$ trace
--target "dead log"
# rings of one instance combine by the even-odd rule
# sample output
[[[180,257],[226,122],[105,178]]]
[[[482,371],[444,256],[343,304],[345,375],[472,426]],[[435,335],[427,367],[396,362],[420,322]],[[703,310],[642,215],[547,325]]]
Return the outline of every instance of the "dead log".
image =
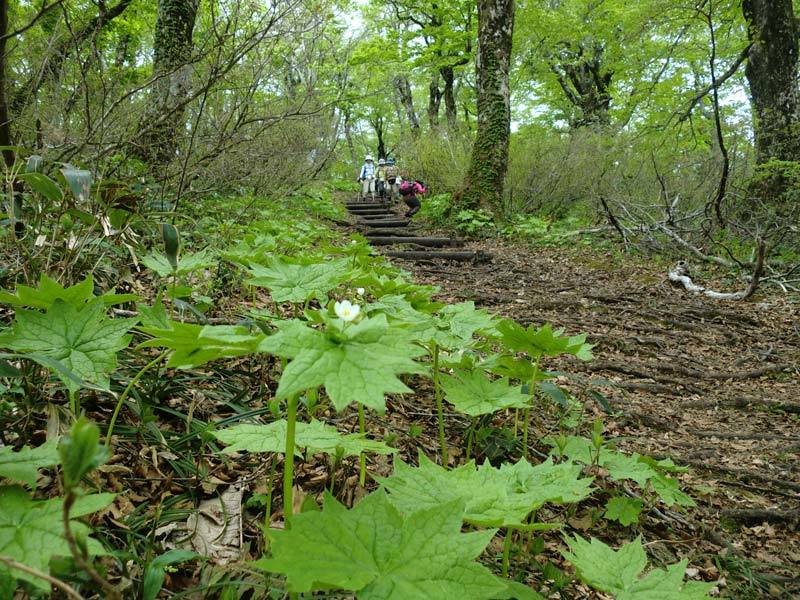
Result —
[[[415,244],[420,246],[433,247],[460,247],[464,245],[463,240],[448,238],[436,238],[396,236],[369,236],[368,234],[367,239],[373,245]]]
[[[732,520],[747,526],[756,526],[765,522],[774,524],[787,525],[796,530],[800,521],[800,511],[792,510],[785,511],[779,510],[755,509],[726,509],[721,511],[721,516]]]
[[[489,253],[481,251],[390,251],[383,254],[388,257],[410,260],[433,260],[468,261],[487,262],[492,260],[493,256]]]

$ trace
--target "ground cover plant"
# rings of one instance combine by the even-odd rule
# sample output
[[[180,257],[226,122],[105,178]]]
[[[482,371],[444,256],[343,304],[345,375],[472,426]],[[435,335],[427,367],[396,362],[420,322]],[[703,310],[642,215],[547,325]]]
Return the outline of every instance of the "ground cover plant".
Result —
[[[623,548],[616,559],[632,575],[611,585],[590,567],[612,549],[564,534],[571,516],[585,507],[629,529],[643,510],[692,504],[675,477],[682,471],[672,463],[614,451],[600,428],[569,427],[551,440],[552,456],[531,462],[530,422],[551,403],[556,386],[543,358],[565,354],[592,359],[585,336],[564,336],[547,325],[524,327],[476,308],[473,302],[450,304],[434,301],[435,288],[419,285],[354,239],[300,210],[246,229],[250,237],[212,254],[177,248],[174,234],[159,229],[147,266],[154,274],[152,286],[135,295],[94,294],[89,276],[66,288],[43,277],[38,286],[18,286],[1,297],[14,316],[2,333],[4,418],[47,424],[47,433],[5,436],[10,448],[0,447],[0,471],[9,505],[20,506],[0,553],[2,590],[23,589],[34,597],[53,585],[74,597],[96,594],[152,597],[186,577],[195,593],[227,597],[247,588],[257,597],[350,593],[362,598],[537,598],[570,579],[548,560],[533,569],[542,539],[561,548],[584,584],[628,598],[646,598],[648,593],[703,598],[708,588],[684,582],[685,562],[635,579],[645,569],[640,553]],[[214,569],[217,540],[198,540],[197,510],[209,493],[218,505],[236,488],[241,500],[221,521],[253,540],[249,551],[237,546],[232,575]],[[156,459],[144,481],[160,482],[154,506],[134,506],[126,496],[143,497],[114,476],[119,463],[103,467],[108,458],[137,452],[148,447]],[[406,405],[432,406],[436,418],[425,435],[437,440],[434,452],[401,444],[385,423]],[[476,435],[483,428],[514,424],[515,433],[505,454],[489,459]],[[36,556],[14,541],[41,522],[46,528],[50,553]],[[299,231],[307,237],[292,258],[279,254],[271,238]],[[206,310],[192,310],[193,295],[168,293],[178,283],[209,295]],[[82,437],[75,460],[54,450]],[[82,414],[101,421],[114,413],[104,437]],[[205,278],[224,275],[227,282],[223,295]],[[87,524],[72,520],[99,510],[106,516]],[[67,527],[59,515],[65,504],[76,506]],[[84,538],[93,529],[94,541],[71,543],[73,527]],[[80,485],[96,491],[83,499]],[[192,398],[188,411],[177,398]]]

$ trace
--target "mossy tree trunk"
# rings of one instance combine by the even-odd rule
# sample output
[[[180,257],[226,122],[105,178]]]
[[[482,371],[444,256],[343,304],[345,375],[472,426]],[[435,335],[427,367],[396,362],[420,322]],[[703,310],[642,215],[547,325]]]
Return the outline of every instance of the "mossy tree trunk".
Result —
[[[772,159],[796,161],[800,158],[800,130],[797,125],[800,120],[800,95],[798,91],[798,37],[800,29],[794,16],[792,0],[744,0],[743,5],[744,16],[748,26],[748,35],[752,44],[749,54],[746,73],[753,104],[755,137],[758,163],[764,163]]]
[[[756,174],[749,186],[749,203],[744,207],[751,215],[760,214],[769,226],[781,226],[796,220],[800,208],[796,200],[796,190],[800,182],[800,91],[798,87],[798,37],[800,29],[794,15],[792,0],[743,0],[743,13],[748,26],[748,37],[752,43],[745,72],[751,94],[756,153]]]
[[[142,134],[134,145],[134,154],[152,166],[164,165],[174,159],[178,143],[178,131],[184,127],[185,106],[190,96],[191,88],[191,63],[193,51],[193,32],[200,0],[159,0],[154,40],[154,57],[153,74],[156,79],[151,90],[148,107],[142,125]]]
[[[497,215],[502,211],[502,198],[504,181],[507,170],[510,129],[510,103],[509,74],[515,6],[514,0],[478,0],[478,50],[476,62],[477,88],[477,129],[470,164],[463,188],[457,196],[457,205],[466,208],[486,207]]]
[[[12,146],[11,131],[11,120],[9,114],[7,89],[8,91],[7,72],[7,41],[5,37],[8,32],[8,0],[0,0],[0,118],[0,145],[5,146]],[[15,159],[13,151],[9,149],[3,149],[3,159],[7,167],[12,167]]]

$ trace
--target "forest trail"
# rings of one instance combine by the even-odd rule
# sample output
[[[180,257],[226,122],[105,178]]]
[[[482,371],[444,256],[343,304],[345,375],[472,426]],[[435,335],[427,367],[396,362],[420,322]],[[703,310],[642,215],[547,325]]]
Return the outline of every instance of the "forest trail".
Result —
[[[394,260],[413,274],[418,282],[440,286],[439,300],[450,302],[472,300],[477,305],[525,324],[549,322],[570,334],[587,333],[596,359],[587,364],[571,358],[548,363],[548,369],[568,373],[557,381],[584,404],[584,413],[603,415],[608,439],[616,439],[619,447],[659,458],[669,457],[693,468],[680,479],[699,505],[686,519],[674,513],[662,515],[672,531],[663,535],[674,543],[678,537],[701,551],[717,551],[730,540],[733,553],[762,564],[784,565],[771,572],[795,578],[800,572],[800,412],[800,315],[797,306],[774,294],[761,294],[744,303],[715,301],[692,295],[669,284],[664,266],[578,244],[571,247],[535,249],[493,241],[466,242],[460,253],[493,260]],[[539,439],[551,435],[552,420],[537,423]],[[425,238],[424,230],[416,229],[414,238]]]

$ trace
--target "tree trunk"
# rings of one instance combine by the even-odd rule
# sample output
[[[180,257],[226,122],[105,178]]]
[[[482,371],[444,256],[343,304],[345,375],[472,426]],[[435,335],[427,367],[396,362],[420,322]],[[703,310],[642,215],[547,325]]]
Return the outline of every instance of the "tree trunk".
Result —
[[[352,116],[349,107],[344,110],[344,123],[343,125],[345,138],[346,142],[353,166],[353,170],[358,170],[360,162],[356,155],[355,148],[352,136]]]
[[[607,69],[604,64],[602,44],[582,43],[575,50],[570,44],[561,49],[558,63],[551,64],[551,69],[555,74],[559,84],[570,102],[576,110],[576,114],[569,117],[570,125],[573,129],[594,125],[609,125],[609,111],[611,100],[610,88],[614,72]]]
[[[418,118],[414,108],[412,90],[407,76],[396,76],[395,83],[401,103],[404,108],[410,129],[413,136],[416,137],[419,135],[420,126]]]
[[[428,119],[431,130],[437,130],[439,123],[439,114],[442,95],[439,85],[439,72],[434,72],[429,88]]]
[[[11,146],[11,122],[9,114],[7,90],[8,90],[7,73],[7,39],[0,39],[0,146]],[[5,36],[8,32],[8,0],[0,0],[0,36]],[[3,157],[5,164],[9,168],[13,166],[15,158],[14,152],[9,149],[3,149]]]
[[[190,93],[191,79],[191,67],[189,63],[192,57],[193,47],[192,36],[200,0],[159,0],[154,40],[154,63],[153,70],[156,80],[151,91],[147,109],[142,125],[143,132],[134,148],[134,153],[152,166],[162,165],[174,159],[178,141],[178,131],[183,128],[185,105]]]
[[[478,0],[478,50],[476,62],[477,88],[477,130],[470,163],[463,189],[458,195],[458,203],[467,208],[486,207],[496,213],[501,212],[504,180],[507,170],[510,129],[510,103],[509,74],[515,6],[514,0]]]
[[[457,109],[454,88],[454,69],[451,65],[440,68],[440,73],[444,82],[443,96],[445,104],[445,111],[448,127],[453,132],[457,127]]]
[[[748,25],[748,37],[753,44],[750,50],[745,72],[752,98],[757,161],[760,165],[774,159],[785,161],[800,161],[800,131],[797,124],[800,119],[800,95],[798,91],[798,24],[794,17],[792,0],[743,0],[744,17]]]
[[[376,116],[370,119],[370,122],[375,132],[377,139],[377,158],[385,158],[386,154],[385,141],[384,137],[385,129],[385,124],[383,116]]]

